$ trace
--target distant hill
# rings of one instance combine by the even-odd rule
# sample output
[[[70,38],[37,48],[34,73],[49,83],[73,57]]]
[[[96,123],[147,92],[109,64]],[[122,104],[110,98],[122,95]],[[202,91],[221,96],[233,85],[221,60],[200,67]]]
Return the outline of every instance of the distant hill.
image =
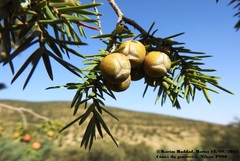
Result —
[[[44,122],[26,113],[28,128],[24,130],[22,127],[22,118],[19,112],[3,108],[0,108],[0,160],[13,160],[24,161],[28,160],[35,161],[80,161],[104,161],[108,160],[115,161],[156,161],[173,161],[177,160],[182,161],[219,161],[219,158],[207,158],[217,156],[227,161],[237,161],[240,157],[240,143],[239,139],[240,133],[240,128],[237,126],[226,126],[163,115],[125,110],[113,107],[105,107],[112,113],[119,118],[119,122],[104,113],[103,118],[120,146],[117,148],[108,135],[105,132],[102,140],[98,134],[91,151],[89,151],[79,147],[86,128],[87,121],[79,127],[77,123],[65,130],[59,134],[58,131],[83,112],[84,108],[81,106],[79,112],[73,118],[73,109],[70,109],[71,102],[33,102],[6,100],[0,100],[0,103],[4,103],[16,107],[24,107],[51,119],[51,124]],[[41,142],[42,148],[36,152],[31,148],[31,144],[37,140]],[[32,140],[29,143],[21,142],[25,132],[31,133]],[[49,137],[47,132],[54,129],[55,132],[53,137]],[[13,132],[20,131],[21,135],[15,139]],[[170,158],[166,159],[165,157],[169,157],[173,155],[176,157],[184,157],[175,159]],[[184,153],[170,153],[177,150],[185,152]],[[204,151],[201,153],[196,153],[197,150]],[[194,151],[194,153],[187,153],[187,151]]]
[[[113,135],[118,142],[126,142],[129,144],[138,144],[143,142],[154,149],[158,149],[163,147],[166,149],[192,149],[201,146],[202,136],[202,132],[210,129],[221,130],[228,127],[210,123],[197,121],[169,116],[157,114],[130,111],[112,107],[105,107],[109,110],[116,116],[118,117],[119,121],[117,121],[110,117],[105,115],[103,117],[106,121],[107,124]],[[60,120],[63,124],[63,125],[68,123],[76,117],[72,117],[72,109],[70,109],[70,102],[27,102],[23,101],[1,100],[0,102],[17,107],[23,107],[31,109],[36,112],[40,114],[48,117],[54,120]],[[64,131],[65,144],[80,144],[85,128],[84,124],[82,128],[77,125],[75,125]],[[4,109],[0,114],[1,120],[9,123],[18,122],[21,118],[17,112]],[[105,134],[104,140],[110,141],[109,137]],[[33,121],[31,118],[29,122]],[[116,146],[113,143],[112,146]]]

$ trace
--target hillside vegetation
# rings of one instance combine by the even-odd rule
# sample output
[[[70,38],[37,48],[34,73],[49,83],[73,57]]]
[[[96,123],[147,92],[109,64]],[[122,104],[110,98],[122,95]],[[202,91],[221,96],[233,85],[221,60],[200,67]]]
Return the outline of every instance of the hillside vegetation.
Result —
[[[103,116],[112,133],[119,145],[117,148],[106,133],[102,139],[98,136],[91,151],[79,148],[83,134],[85,131],[85,124],[79,127],[77,123],[59,134],[58,131],[73,119],[72,112],[70,108],[70,102],[30,102],[2,100],[0,102],[17,107],[23,107],[28,108],[51,119],[51,124],[45,123],[31,115],[27,114],[28,129],[22,129],[22,120],[21,115],[17,112],[12,110],[1,108],[0,113],[0,125],[3,129],[0,129],[0,161],[11,156],[14,161],[14,154],[16,157],[21,154],[22,160],[27,159],[22,156],[22,150],[26,153],[26,157],[32,157],[31,160],[42,160],[46,161],[57,160],[81,160],[91,160],[95,161],[106,160],[126,161],[131,160],[161,160],[168,161],[177,159],[165,158],[163,156],[170,157],[170,154],[160,153],[155,152],[158,150],[173,151],[182,150],[203,150],[211,152],[208,157],[218,155],[210,151],[214,150],[232,150],[231,153],[221,153],[225,160],[231,161],[240,158],[240,128],[219,125],[169,116],[156,114],[124,110],[112,107],[108,107],[113,114],[118,117],[119,122],[106,115]],[[31,149],[29,143],[23,143],[21,135],[27,132],[30,133],[33,139],[30,141],[39,140],[42,144],[42,148],[37,151]],[[21,134],[18,139],[13,139],[13,132],[19,131]],[[216,159],[199,156],[198,160],[208,161]],[[49,130],[54,131],[54,137],[49,137],[45,135]],[[13,150],[12,147],[16,153],[10,155],[9,151]],[[163,157],[162,159],[156,158],[157,155]],[[191,158],[185,159],[178,159],[179,160],[191,160]],[[181,154],[173,154],[177,156]],[[194,156],[199,155],[194,153]],[[78,112],[82,112],[83,109]],[[186,157],[188,154],[184,154]]]

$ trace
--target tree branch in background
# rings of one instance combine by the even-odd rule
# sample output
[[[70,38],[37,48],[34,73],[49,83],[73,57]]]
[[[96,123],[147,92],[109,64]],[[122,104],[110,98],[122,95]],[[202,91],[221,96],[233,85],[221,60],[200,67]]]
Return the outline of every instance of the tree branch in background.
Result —
[[[230,5],[234,3],[235,4],[233,8],[234,9],[238,8],[237,9],[237,13],[233,15],[235,16],[233,17],[238,17],[239,19],[237,23],[235,24],[234,28],[238,31],[240,28],[240,1],[238,0],[231,0],[229,4],[227,5]]]
[[[27,129],[27,119],[25,114],[23,113],[26,112],[40,119],[44,120],[48,122],[50,121],[50,119],[37,113],[36,113],[33,111],[32,110],[21,107],[15,107],[8,105],[0,103],[0,108],[4,108],[12,110],[19,112],[22,118],[23,124],[23,128],[26,129]]]
[[[231,1],[227,4],[230,5],[235,4],[233,8],[233,9],[237,9],[237,13],[232,16],[237,17],[239,18],[239,19],[235,25],[234,28],[238,31],[240,28],[240,1],[238,0],[229,0]],[[220,0],[216,0],[216,3],[220,2],[218,1]]]

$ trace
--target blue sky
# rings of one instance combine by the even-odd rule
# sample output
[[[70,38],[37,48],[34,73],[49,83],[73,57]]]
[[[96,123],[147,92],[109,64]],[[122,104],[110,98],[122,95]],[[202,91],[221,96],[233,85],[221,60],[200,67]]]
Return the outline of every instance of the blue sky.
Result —
[[[236,32],[233,27],[238,20],[232,16],[236,13],[236,10],[232,10],[232,6],[227,6],[228,1],[220,1],[218,5],[212,0],[207,0],[203,1],[199,0],[183,0],[179,1],[169,0],[156,1],[152,0],[144,1],[132,1],[116,0],[123,13],[128,17],[134,20],[147,30],[151,25],[155,21],[155,29],[159,28],[157,35],[161,37],[165,37],[182,32],[186,33],[174,40],[186,43],[185,47],[197,51],[201,51],[213,56],[213,57],[205,60],[205,67],[217,69],[216,76],[221,76],[220,84],[235,93],[235,95],[231,95],[219,90],[220,94],[211,93],[212,104],[210,106],[205,100],[201,93],[197,93],[195,101],[188,104],[183,100],[181,110],[177,110],[171,106],[170,102],[167,101],[165,105],[161,107],[160,103],[154,104],[156,94],[150,89],[144,98],[141,97],[145,87],[143,81],[133,82],[128,90],[122,93],[116,93],[117,101],[106,96],[105,104],[131,110],[140,111],[163,114],[204,121],[221,124],[227,124],[234,120],[234,116],[240,118],[240,113],[238,108],[240,108],[239,97],[240,91],[238,71],[237,65],[239,64],[240,56],[240,32]],[[67,71],[63,68],[52,61],[54,65],[54,81],[50,81],[41,62],[38,67],[25,90],[22,90],[23,83],[28,73],[26,72],[22,75],[11,85],[10,84],[12,77],[9,67],[5,66],[0,68],[0,75],[1,81],[7,84],[8,88],[0,92],[0,99],[12,99],[32,101],[56,101],[60,100],[69,101],[73,98],[75,91],[62,89],[45,90],[46,87],[58,85],[63,85],[69,82],[78,82],[78,78]],[[99,11],[105,15],[101,18],[104,33],[110,33],[114,28],[117,17],[106,0],[104,0],[104,5],[99,7]],[[88,38],[86,41],[90,46],[85,46],[78,49],[82,54],[97,53],[100,48],[105,48],[105,45],[99,41]],[[17,70],[33,49],[24,51],[14,62]],[[70,61],[81,67],[82,60],[72,57]],[[86,30],[89,37],[99,33]],[[83,3],[90,1],[84,0]],[[138,33],[134,29],[133,32]]]

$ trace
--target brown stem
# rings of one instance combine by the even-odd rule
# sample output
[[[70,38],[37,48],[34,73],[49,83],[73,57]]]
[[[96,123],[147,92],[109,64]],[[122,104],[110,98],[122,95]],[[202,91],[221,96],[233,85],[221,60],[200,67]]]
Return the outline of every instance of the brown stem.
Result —
[[[100,35],[102,35],[102,30],[100,16],[98,15],[96,17],[98,22],[99,32]],[[96,7],[94,7],[94,9],[97,14],[99,14],[98,8]],[[96,3],[95,0],[92,0],[92,3],[95,4]]]
[[[133,20],[128,18],[124,16],[122,17],[124,18],[122,18],[124,22],[132,26],[138,30],[138,31],[144,35],[148,34],[147,33],[140,25]]]
[[[132,26],[138,30],[138,31],[144,35],[148,34],[147,33],[140,25],[133,20],[125,16],[124,15],[116,3],[115,0],[108,0],[109,4],[111,5],[118,17],[118,19],[117,24],[121,23],[123,21],[128,24]]]
[[[118,19],[117,24],[121,23],[122,20],[124,15],[123,14],[122,12],[118,6],[115,2],[115,0],[108,0],[109,4],[111,5],[118,17]]]

